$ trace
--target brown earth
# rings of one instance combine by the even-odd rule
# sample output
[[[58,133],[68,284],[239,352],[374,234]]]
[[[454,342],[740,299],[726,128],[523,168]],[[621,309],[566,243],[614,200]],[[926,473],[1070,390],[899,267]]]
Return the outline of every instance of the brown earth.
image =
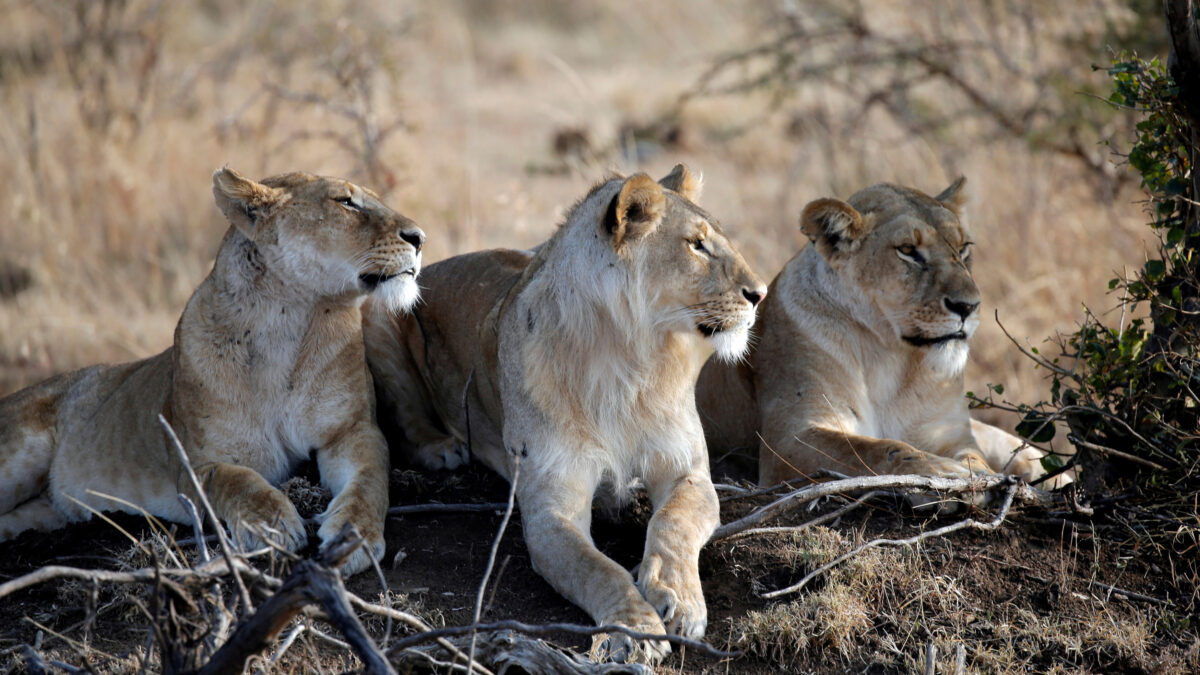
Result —
[[[743,654],[727,661],[674,652],[659,672],[707,673],[844,672],[889,673],[921,670],[928,643],[937,647],[940,672],[954,673],[956,645],[964,645],[966,672],[1194,672],[1200,662],[1200,644],[1186,597],[1179,597],[1163,564],[1119,543],[1120,535],[1082,522],[1054,521],[1039,509],[1015,509],[1008,523],[997,532],[960,532],[907,549],[871,549],[816,580],[793,598],[766,602],[758,594],[788,585],[854,543],[881,537],[908,537],[930,525],[892,497],[873,501],[835,523],[799,535],[776,534],[721,541],[704,549],[700,561],[710,615],[708,642]],[[413,514],[389,518],[384,572],[393,601],[437,626],[470,624],[476,594],[501,517],[501,512]],[[105,672],[120,672],[131,661],[107,663],[102,654],[119,656],[144,650],[149,625],[125,590],[70,581],[45,583],[0,600],[0,668],[17,669],[16,647],[36,640],[35,621],[46,629],[41,647],[62,661],[83,666],[83,658],[50,630],[91,646],[89,661]],[[586,615],[556,594],[531,568],[517,514],[505,531],[483,607],[482,621],[512,619],[534,624],[554,622],[589,624]],[[7,580],[48,564],[110,569],[149,564],[130,557],[130,541],[109,525],[94,521],[51,533],[29,533],[0,546],[0,580]],[[458,473],[425,474],[394,470],[392,504],[504,503],[508,485],[480,466]],[[649,509],[643,499],[616,513],[598,517],[593,533],[600,548],[631,569],[639,560]],[[350,579],[348,589],[367,599],[377,598],[381,583],[372,573]],[[726,500],[722,519],[729,521],[770,497]],[[327,647],[318,663],[340,670],[355,663]],[[138,517],[116,516],[114,521],[137,536],[149,533]],[[562,634],[548,640],[583,652],[589,639]],[[774,524],[800,523],[832,508],[828,503],[812,512],[793,514]],[[285,662],[284,670],[312,668],[312,661]],[[98,610],[95,624],[85,630],[88,605]],[[368,622],[369,629],[381,639],[382,622]],[[305,516],[321,505],[302,504]],[[945,516],[938,526],[962,516]],[[1109,590],[1113,585],[1134,596]]]

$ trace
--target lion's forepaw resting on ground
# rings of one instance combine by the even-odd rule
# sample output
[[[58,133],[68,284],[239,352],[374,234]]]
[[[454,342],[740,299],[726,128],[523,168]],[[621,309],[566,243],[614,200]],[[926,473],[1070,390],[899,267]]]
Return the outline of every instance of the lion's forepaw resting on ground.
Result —
[[[620,663],[628,663],[639,662],[654,665],[670,654],[671,648],[668,642],[660,640],[637,640],[623,633],[613,632],[593,635],[590,655],[592,659],[600,662],[609,661]],[[649,634],[667,634],[664,624],[652,607],[644,602],[639,605],[633,604],[627,605],[604,620],[598,621],[602,625],[618,625],[627,627],[633,631]]]
[[[667,552],[647,554],[640,565],[637,585],[643,596],[658,613],[669,633],[692,639],[703,638],[707,625],[707,612],[699,576],[698,563]]]

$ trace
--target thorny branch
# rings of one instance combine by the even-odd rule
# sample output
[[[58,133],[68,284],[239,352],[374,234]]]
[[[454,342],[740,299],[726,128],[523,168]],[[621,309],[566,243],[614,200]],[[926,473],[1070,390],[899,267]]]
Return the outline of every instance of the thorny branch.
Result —
[[[1011,477],[999,475],[981,475],[970,478],[948,478],[914,475],[879,475],[836,480],[805,486],[784,495],[767,505],[738,520],[719,527],[709,541],[718,541],[758,526],[768,520],[791,511],[802,505],[823,497],[848,494],[869,490],[899,490],[907,492],[945,492],[958,494],[983,492],[1010,483]],[[1020,483],[1012,488],[1022,501],[1045,504],[1053,501],[1055,496]]]
[[[973,519],[962,520],[956,523],[922,533],[906,539],[878,539],[869,541],[845,554],[841,555],[810,573],[795,584],[782,589],[761,594],[764,599],[771,599],[799,591],[812,580],[869,548],[887,545],[896,546],[908,546],[931,538],[943,536],[952,532],[965,529],[993,530],[999,527],[1005,519],[1022,484],[1008,476],[1006,480],[1008,486],[1004,500],[999,511],[993,520],[984,523]]]

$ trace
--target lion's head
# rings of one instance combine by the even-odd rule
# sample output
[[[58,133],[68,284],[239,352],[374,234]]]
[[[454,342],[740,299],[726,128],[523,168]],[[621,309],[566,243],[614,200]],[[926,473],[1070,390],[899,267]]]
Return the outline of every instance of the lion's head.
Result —
[[[890,184],[876,184],[855,194],[846,202],[834,199],[819,199],[807,205],[800,216],[803,230],[849,292],[859,295],[878,311],[878,319],[886,323],[896,339],[915,349],[928,350],[927,362],[941,372],[958,373],[965,364],[968,352],[967,341],[978,328],[980,296],[970,270],[973,239],[962,218],[964,178],[960,178],[935,198],[913,189]]]
[[[373,292],[394,312],[409,308],[419,296],[415,278],[421,267],[421,249],[426,236],[411,220],[391,210],[370,190],[340,179],[321,177],[303,173],[290,173],[266,179],[260,183],[248,179],[225,167],[212,175],[215,201],[232,225],[254,245],[247,250],[247,256],[260,256],[264,267],[280,278],[281,282],[327,297],[360,297]]]
[[[756,308],[768,290],[726,238],[717,220],[694,203],[700,192],[701,179],[679,164],[658,183],[645,174],[613,178],[594,188],[569,214],[563,235],[575,241],[567,245],[578,255],[589,255],[602,271],[597,280],[586,292],[596,294],[596,304],[621,304],[636,313],[648,311],[651,315],[629,316],[630,323],[694,333],[708,339],[722,359],[737,359],[745,353]]]

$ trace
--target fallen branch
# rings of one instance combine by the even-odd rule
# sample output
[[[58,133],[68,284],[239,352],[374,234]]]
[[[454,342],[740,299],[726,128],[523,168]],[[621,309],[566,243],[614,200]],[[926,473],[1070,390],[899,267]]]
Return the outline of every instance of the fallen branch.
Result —
[[[380,616],[394,618],[406,624],[413,629],[421,633],[429,631],[433,629],[418,617],[406,612],[389,607],[368,602],[351,593],[349,596],[351,604],[357,609]],[[452,643],[444,638],[439,638],[435,641],[455,657],[467,661],[467,654],[459,649]],[[473,665],[475,670],[483,675],[495,675],[489,670],[477,663]],[[389,654],[393,651],[389,649]]]
[[[78,568],[65,566],[45,566],[0,585],[0,600],[12,593],[40,583],[59,578],[69,578],[89,580],[96,582],[131,583],[155,583],[156,574],[173,576],[180,580],[207,582],[230,574],[230,568],[225,560],[214,560],[195,568],[144,568],[129,572]],[[235,570],[257,582],[272,588],[278,588],[282,583],[279,579],[255,569],[239,559],[235,558]]]
[[[1093,586],[1106,590],[1109,594],[1124,597],[1128,599],[1166,606],[1171,606],[1171,602],[1159,598],[1138,593],[1108,584],[1093,580],[1089,580],[1088,583]]]
[[[796,526],[766,527],[746,529],[726,536],[725,539],[730,539],[762,534],[773,534],[797,532],[829,522],[834,521],[878,496],[884,494],[884,491],[872,491],[859,498],[848,498],[850,502],[833,511]]]
[[[1004,477],[1009,486],[999,511],[994,519],[985,523],[970,518],[905,539],[894,540],[890,539],[878,539],[870,541],[836,558],[808,574],[797,583],[785,588],[761,594],[763,599],[771,599],[799,591],[813,579],[869,548],[887,545],[898,546],[912,545],[924,540],[945,535],[959,530],[974,529],[989,531],[998,528],[1007,516],[1016,494],[1023,485],[1011,477]]]
[[[948,478],[914,475],[883,475],[849,478],[808,485],[795,490],[738,520],[719,527],[709,541],[717,541],[757,526],[771,518],[777,517],[795,509],[804,504],[826,496],[841,495],[869,490],[898,490],[906,492],[940,492],[961,493],[986,491],[1011,482],[1011,477],[992,474],[975,476],[970,478]],[[1022,501],[1045,504],[1054,501],[1054,496],[1022,484],[1014,484]]]
[[[580,654],[556,648],[542,640],[525,636],[511,631],[492,631],[478,634],[476,646],[482,660],[493,663],[500,672],[527,672],[554,675],[650,675],[655,671],[648,666],[640,664],[597,663]],[[440,663],[424,650],[409,648],[398,654],[396,658],[400,665],[409,667],[416,666],[415,659],[419,658],[442,669],[452,665],[463,668],[457,664]]]
[[[728,652],[719,650],[701,641],[670,634],[643,633],[621,625],[586,626],[566,623],[554,623],[534,625],[512,620],[439,628],[397,640],[389,650],[389,654],[441,638],[468,635],[473,631],[485,632],[507,630],[529,635],[541,636],[556,633],[566,633],[589,636],[605,633],[620,633],[637,640],[647,640],[664,641],[687,648],[701,655],[719,658],[730,658],[740,655],[740,652]]]
[[[1102,455],[1115,457],[1160,471],[1167,471],[1166,467],[1147,459],[1105,446],[1082,440],[1073,434],[1068,434],[1068,440],[1077,447],[1092,451]]]
[[[338,569],[363,542],[352,525],[347,525],[328,545],[319,560],[301,561],[281,588],[248,619],[238,629],[199,671],[197,675],[213,675],[221,673],[241,672],[250,657],[266,649],[293,618],[310,604],[317,603],[324,609],[329,621],[341,631],[352,649],[362,662],[367,673],[394,675],[395,671],[371,639],[351,609]]]
[[[456,504],[430,503],[426,504],[409,505],[390,507],[387,512],[388,517],[419,513],[441,513],[494,512],[499,513],[505,511],[506,503]]]

